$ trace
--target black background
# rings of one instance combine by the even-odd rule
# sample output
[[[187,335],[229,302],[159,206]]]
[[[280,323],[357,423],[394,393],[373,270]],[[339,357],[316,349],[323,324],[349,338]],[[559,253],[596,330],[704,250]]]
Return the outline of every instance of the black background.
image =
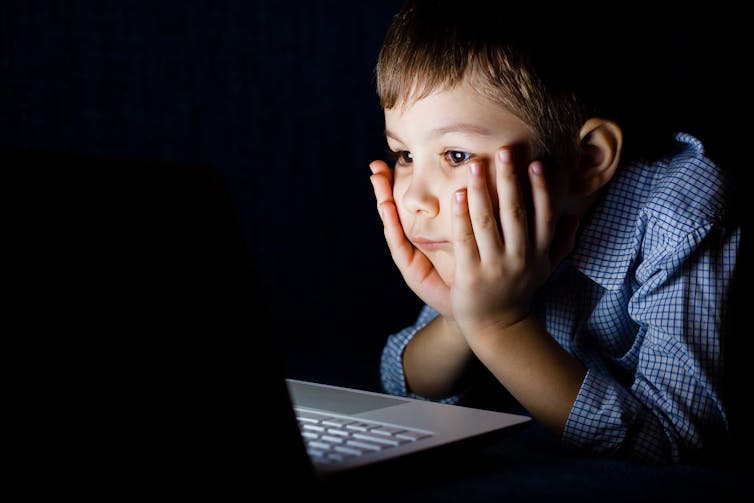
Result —
[[[248,245],[248,255],[265,316],[263,336],[282,342],[290,359],[289,374],[376,388],[379,353],[386,336],[412,322],[421,304],[403,283],[388,254],[371,191],[368,162],[384,155],[383,120],[376,95],[373,69],[381,40],[401,1],[293,1],[207,2],[188,1],[75,2],[10,1],[0,7],[0,148],[210,165],[224,175]],[[620,36],[638,48],[626,65],[633,84],[617,89],[628,106],[651,103],[660,105],[648,121],[665,120],[708,141],[713,154],[737,175],[740,171],[737,152],[742,135],[735,124],[742,113],[742,16],[727,12],[678,12],[663,16],[637,7],[637,11],[610,13],[595,29],[594,43],[610,43],[619,23],[627,23]],[[347,356],[333,365],[330,356],[337,354]]]

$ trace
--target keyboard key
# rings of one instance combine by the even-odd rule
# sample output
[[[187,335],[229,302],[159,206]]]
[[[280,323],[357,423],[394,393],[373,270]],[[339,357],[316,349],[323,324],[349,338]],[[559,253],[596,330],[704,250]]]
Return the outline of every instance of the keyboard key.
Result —
[[[320,421],[323,425],[336,427],[341,428],[346,425],[356,422],[357,421],[347,419],[339,418],[327,418]]]
[[[430,434],[414,431],[405,431],[395,435],[396,438],[403,439],[411,441],[415,441],[432,436]]]
[[[369,430],[373,433],[376,433],[382,435],[390,436],[406,431],[404,428],[395,427],[384,425],[378,425],[378,426]]]
[[[296,416],[299,422],[318,423],[320,419],[313,417],[312,417],[305,415],[300,414]]]
[[[322,426],[314,424],[309,424],[307,423],[303,425],[303,429],[307,431],[325,432],[325,428]]]
[[[340,453],[358,456],[363,454],[363,451],[359,449],[353,448],[355,447],[339,446],[335,446],[334,445],[333,450]]]
[[[382,450],[383,446],[377,444],[364,441],[353,440],[349,440],[345,443],[349,446],[355,447],[359,448],[363,450],[377,451]]]
[[[374,424],[370,424],[362,422],[355,422],[350,424],[346,425],[346,429],[364,432],[376,426]]]
[[[315,441],[309,441],[306,446],[313,448],[313,449],[324,450],[330,450],[331,448],[330,444],[326,443],[327,442]]]
[[[330,443],[335,443],[340,444],[344,442],[344,440],[342,437],[338,437],[329,435],[321,435],[319,440]]]
[[[392,446],[396,446],[400,445],[401,441],[400,439],[395,439],[384,437],[379,437],[374,435],[370,435],[355,433],[352,437],[356,439],[369,441],[375,443],[382,445]],[[408,442],[407,440],[403,440],[404,443]]]

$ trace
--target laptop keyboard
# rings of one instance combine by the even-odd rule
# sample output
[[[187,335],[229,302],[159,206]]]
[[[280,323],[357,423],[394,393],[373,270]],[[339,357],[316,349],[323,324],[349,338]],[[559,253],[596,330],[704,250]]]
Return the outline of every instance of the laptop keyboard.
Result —
[[[354,457],[377,451],[381,451],[423,439],[433,435],[429,432],[387,425],[360,419],[349,419],[296,409],[295,411],[303,439],[310,457],[313,463],[326,465],[341,462]]]

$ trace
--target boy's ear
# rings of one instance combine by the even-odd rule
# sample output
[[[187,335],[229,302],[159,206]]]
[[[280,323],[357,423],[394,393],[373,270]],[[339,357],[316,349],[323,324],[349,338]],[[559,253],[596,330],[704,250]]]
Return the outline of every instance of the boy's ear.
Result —
[[[574,176],[573,185],[573,190],[580,195],[589,196],[608,183],[613,176],[619,163],[623,138],[621,128],[614,122],[606,119],[596,118],[589,118],[582,127],[580,131],[580,148],[579,165]]]

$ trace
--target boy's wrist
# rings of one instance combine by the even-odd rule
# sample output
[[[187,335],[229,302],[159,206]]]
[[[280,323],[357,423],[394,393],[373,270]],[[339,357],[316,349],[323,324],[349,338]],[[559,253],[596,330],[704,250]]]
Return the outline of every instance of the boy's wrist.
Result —
[[[442,317],[442,330],[445,335],[445,340],[451,342],[460,349],[462,348],[470,354],[472,353],[471,349],[468,344],[468,342],[457,322],[451,318]]]
[[[530,312],[526,312],[512,319],[502,320],[498,322],[491,322],[485,325],[466,326],[462,328],[456,323],[457,329],[471,347],[480,344],[486,344],[493,341],[498,341],[505,338],[510,335],[521,333],[525,326],[530,324],[533,321],[539,323]]]
[[[463,334],[458,324],[454,319],[443,316],[442,318],[443,322],[443,327],[446,333],[454,335],[463,338]]]

